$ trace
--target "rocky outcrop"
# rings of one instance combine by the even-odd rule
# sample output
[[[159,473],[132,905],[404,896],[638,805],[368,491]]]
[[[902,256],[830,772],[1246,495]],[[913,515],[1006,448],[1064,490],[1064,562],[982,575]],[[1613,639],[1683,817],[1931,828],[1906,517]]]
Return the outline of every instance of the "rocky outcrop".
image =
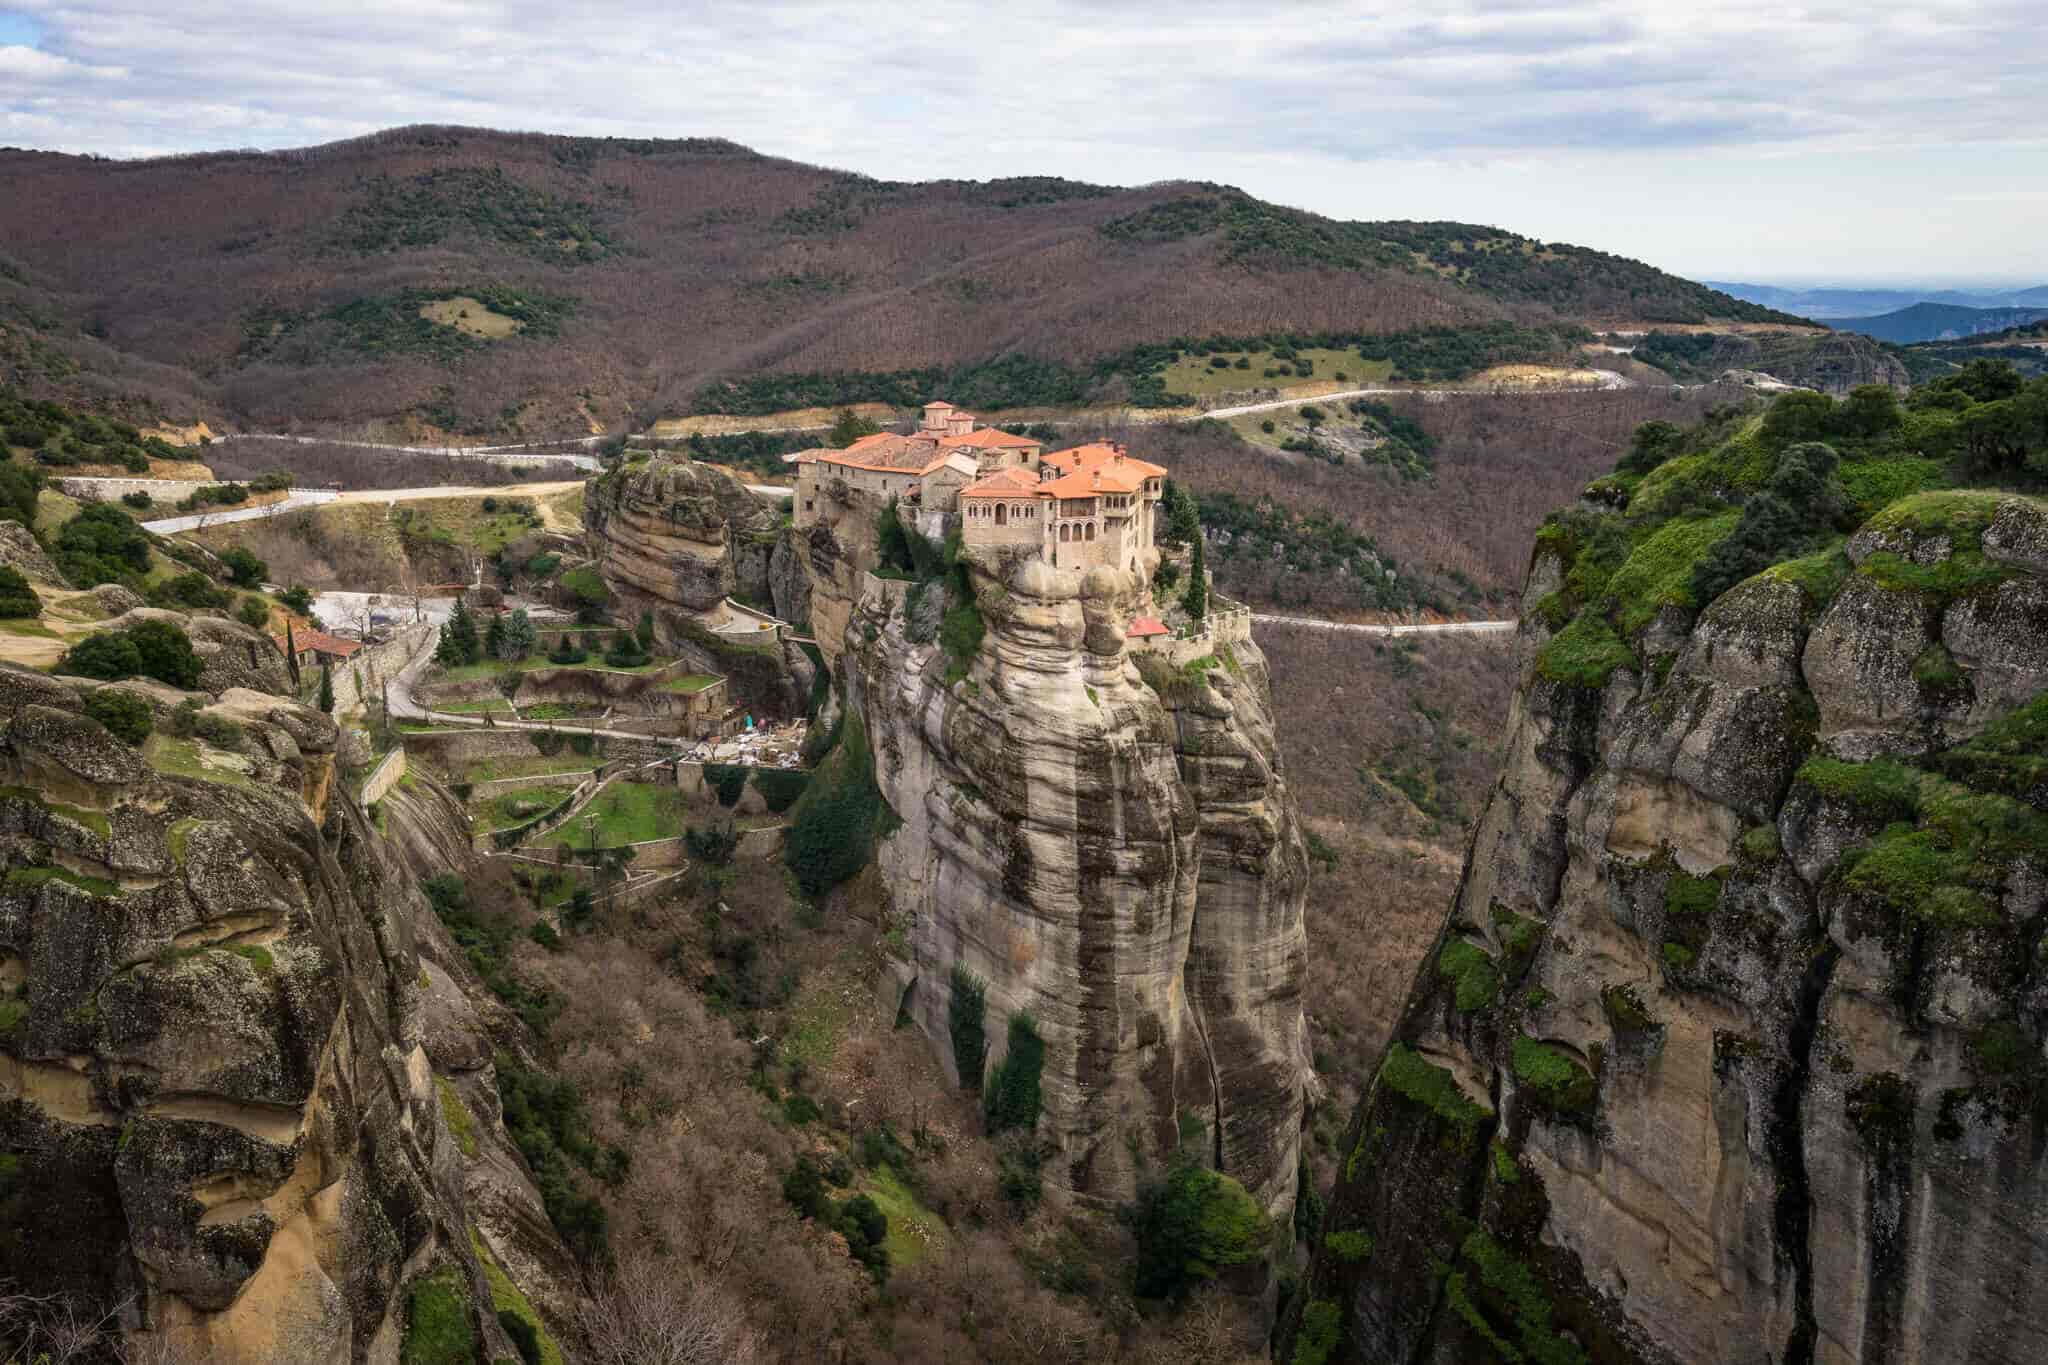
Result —
[[[1048,1187],[1098,1204],[1129,1199],[1141,1172],[1180,1148],[1240,1180],[1285,1227],[1293,1202],[1308,1065],[1301,1001],[1306,861],[1273,732],[1265,661],[1248,641],[1220,648],[1210,667],[1175,668],[1127,649],[1123,626],[1150,601],[1142,583],[1110,570],[1057,573],[1035,560],[971,571],[987,634],[971,661],[951,662],[933,639],[939,582],[916,586],[867,578],[859,600],[837,599],[837,576],[813,578],[813,621],[842,620],[849,733],[864,732],[882,794],[901,823],[880,844],[881,881],[908,928],[909,1011],[957,1076],[955,989],[971,976],[985,986],[986,1065],[1002,1060],[1010,1018],[1028,1012],[1045,1044],[1039,1141]],[[815,566],[821,536],[804,541]]]
[[[187,1357],[231,1362],[396,1360],[404,1331],[407,1284],[436,1263],[454,1266],[476,1305],[491,1303],[473,1245],[462,1164],[434,1071],[476,1058],[431,1023],[417,934],[439,930],[391,848],[333,784],[336,729],[330,717],[268,692],[231,683],[183,713],[185,694],[150,683],[104,684],[147,701],[159,727],[141,748],[121,741],[84,713],[89,684],[0,666],[0,1147],[0,1280],[117,1314],[123,1328]],[[268,662],[248,659],[239,626],[193,618],[209,678],[265,679]],[[474,1324],[495,1357],[515,1355],[488,1310]]]
[[[715,610],[725,598],[744,592],[768,601],[769,564],[781,519],[724,469],[687,460],[657,457],[611,471],[590,482],[584,505],[586,540],[612,598],[612,618],[632,623],[644,611],[654,611],[659,629],[664,616],[677,613],[696,615]]]
[[[1847,581],[1771,570],[1730,590],[1692,620],[1671,609],[1639,638],[1644,667],[1618,666],[1601,686],[1545,666],[1540,612],[1523,623],[1531,668],[1515,700],[1504,770],[1475,834],[1454,906],[1349,1136],[1330,1210],[1281,1353],[1311,1345],[1338,1361],[2016,1362],[2048,1353],[2048,1158],[2048,981],[2040,964],[2048,899],[2048,597],[2048,505],[2014,496],[1935,494],[1851,537]],[[1546,549],[1531,570],[1532,601],[1568,568]]]
[[[17,522],[0,522],[0,564],[14,569],[35,583],[63,586],[64,580],[30,530]]]
[[[1704,366],[1711,371],[1730,369],[1761,372],[1784,384],[1814,389],[1839,396],[1860,385],[1881,384],[1904,392],[1911,383],[1903,363],[1869,338],[1854,332],[1789,333],[1727,335],[1720,338]]]

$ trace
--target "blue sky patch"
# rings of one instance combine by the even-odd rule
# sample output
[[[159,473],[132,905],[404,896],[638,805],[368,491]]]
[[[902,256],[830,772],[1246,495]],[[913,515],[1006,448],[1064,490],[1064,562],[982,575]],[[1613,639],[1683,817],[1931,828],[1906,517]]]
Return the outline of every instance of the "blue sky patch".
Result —
[[[39,46],[43,33],[43,28],[38,22],[26,15],[0,8],[0,46]]]

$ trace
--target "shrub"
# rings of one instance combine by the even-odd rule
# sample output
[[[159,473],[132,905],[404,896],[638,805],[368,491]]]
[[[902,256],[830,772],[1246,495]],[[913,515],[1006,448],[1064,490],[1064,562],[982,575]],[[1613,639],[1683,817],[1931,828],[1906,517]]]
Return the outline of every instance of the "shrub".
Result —
[[[260,597],[252,594],[244,597],[237,608],[237,619],[252,629],[261,630],[267,626],[270,613],[269,605]]]
[[[126,743],[139,746],[153,729],[153,712],[146,700],[130,693],[104,688],[93,692],[85,700],[85,714]]]
[[[260,584],[267,574],[268,565],[243,546],[235,546],[221,556],[222,563],[228,569],[231,582],[240,587],[252,587]]]
[[[869,861],[876,838],[900,823],[883,798],[874,778],[873,761],[860,717],[849,712],[841,723],[839,744],[812,777],[806,790],[793,807],[785,843],[785,860],[804,895],[814,898],[858,873]]]
[[[60,570],[75,587],[85,588],[115,581],[135,587],[150,565],[150,538],[126,512],[110,504],[100,503],[85,507],[59,530],[55,544],[55,559]]]
[[[765,768],[752,769],[755,789],[760,793],[768,812],[781,813],[788,810],[802,795],[810,782],[810,774],[800,770]]]
[[[27,580],[19,571],[9,566],[0,565],[0,619],[31,619],[40,615],[42,605],[39,597]]]
[[[504,1124],[533,1173],[547,1212],[565,1242],[587,1264],[600,1264],[609,1259],[607,1214],[601,1202],[577,1189],[570,1160],[611,1183],[623,1178],[629,1162],[623,1150],[601,1146],[591,1133],[583,1094],[574,1082],[525,1067],[508,1052],[497,1056],[497,1084],[503,1107]]]
[[[161,581],[148,591],[148,599],[152,605],[171,608],[202,609],[227,607],[233,600],[232,592],[216,585],[204,572],[192,571]]]
[[[140,676],[149,677],[183,689],[195,688],[204,670],[184,631],[168,621],[144,621],[116,632],[107,632],[88,637],[67,651],[54,671],[65,674],[111,680]]]
[[[714,867],[721,867],[730,863],[739,842],[739,832],[730,824],[708,826],[705,830],[687,829],[684,835],[685,845],[693,859]]]
[[[231,752],[238,751],[243,747],[244,733],[241,726],[227,717],[211,713],[200,713],[194,720],[194,734],[200,739],[217,748]]]
[[[135,490],[122,495],[120,500],[124,505],[139,510],[145,510],[151,507],[152,500],[149,494],[140,490]]]
[[[295,584],[278,594],[278,601],[293,613],[303,616],[310,612],[313,594],[305,586]]]
[[[729,809],[735,806],[744,791],[750,770],[746,766],[712,763],[706,763],[703,767],[703,777],[713,788],[721,805]]]
[[[1164,1177],[1140,1187],[1136,1201],[1123,1212],[1138,1242],[1135,1287],[1141,1297],[1178,1299],[1226,1268],[1256,1260],[1264,1254],[1271,1237],[1271,1224],[1256,1202],[1236,1180],[1180,1157],[1173,1162]]]

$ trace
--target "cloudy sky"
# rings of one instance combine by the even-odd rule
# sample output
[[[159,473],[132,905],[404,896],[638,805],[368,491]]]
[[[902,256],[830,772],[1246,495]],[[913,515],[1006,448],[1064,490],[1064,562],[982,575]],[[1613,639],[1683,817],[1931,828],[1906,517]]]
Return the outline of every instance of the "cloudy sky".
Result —
[[[1339,217],[1460,218],[1623,252],[1696,277],[1803,282],[2048,282],[2048,135],[2038,118],[2048,54],[2040,0],[1861,0],[1845,3],[1491,0],[1404,6],[1282,0],[1024,0],[864,5],[798,0],[710,6],[690,0],[509,0],[0,0],[0,144],[129,157],[214,148],[304,146],[403,123],[438,122],[588,134],[727,137],[771,153],[897,179],[1047,173],[1113,183],[1203,178]]]

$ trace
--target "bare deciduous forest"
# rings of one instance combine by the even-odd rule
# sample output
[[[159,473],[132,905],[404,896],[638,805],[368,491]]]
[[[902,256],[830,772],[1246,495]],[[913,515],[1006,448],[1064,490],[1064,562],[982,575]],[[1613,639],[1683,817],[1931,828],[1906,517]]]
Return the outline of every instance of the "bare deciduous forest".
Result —
[[[1481,276],[1444,266],[1461,240],[1502,234],[1450,224],[1345,224],[1184,183],[1115,190],[1054,180],[886,183],[757,155],[727,142],[579,139],[414,127],[292,153],[223,153],[127,162],[22,151],[0,152],[0,171],[15,191],[1,202],[0,377],[40,392],[311,433],[376,419],[450,430],[576,435],[681,410],[713,378],[754,372],[883,371],[1019,355],[1072,364],[1140,343],[1218,333],[1387,331],[1507,320],[1538,323],[1630,316],[1691,320],[1757,310],[1637,263],[1565,246],[1492,252]],[[493,300],[512,334],[492,338],[420,320],[422,299]]]

